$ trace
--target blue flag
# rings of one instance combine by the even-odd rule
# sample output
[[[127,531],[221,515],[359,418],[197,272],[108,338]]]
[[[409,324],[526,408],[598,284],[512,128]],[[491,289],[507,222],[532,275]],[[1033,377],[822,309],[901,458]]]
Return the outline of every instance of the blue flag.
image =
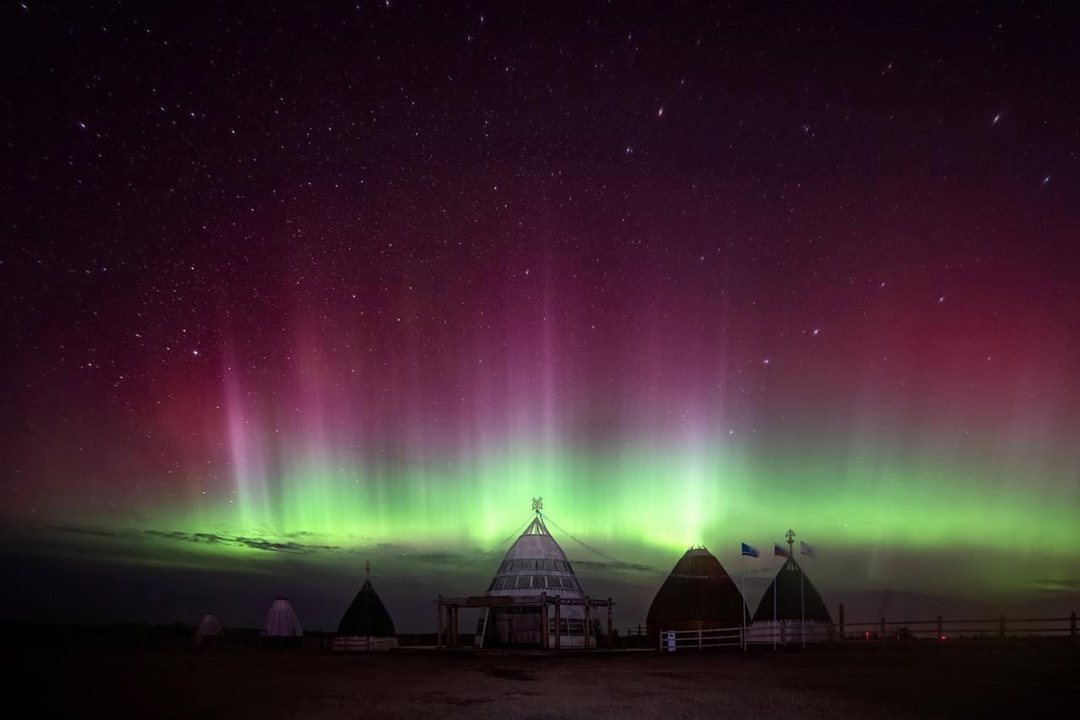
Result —
[[[760,557],[759,556],[759,550],[751,545],[745,543],[741,543],[741,554],[744,556],[748,556],[756,558]]]
[[[805,555],[814,556],[814,549],[808,544],[804,542],[800,542],[800,553]]]

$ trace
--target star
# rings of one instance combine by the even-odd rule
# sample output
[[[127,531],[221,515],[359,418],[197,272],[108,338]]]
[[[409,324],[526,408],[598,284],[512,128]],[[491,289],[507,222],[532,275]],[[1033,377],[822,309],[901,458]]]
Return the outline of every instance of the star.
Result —
[[[996,125],[999,121],[1000,120],[1002,115],[1001,113],[997,113],[994,117],[991,124]]]

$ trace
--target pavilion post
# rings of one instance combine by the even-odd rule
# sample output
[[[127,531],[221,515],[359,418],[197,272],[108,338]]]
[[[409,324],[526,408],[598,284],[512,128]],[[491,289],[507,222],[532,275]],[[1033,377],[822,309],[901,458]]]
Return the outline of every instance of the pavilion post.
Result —
[[[584,638],[584,648],[588,650],[591,627],[591,617],[589,597],[585,596],[585,610],[584,615],[585,619]]]
[[[549,632],[547,600],[546,592],[541,592],[541,610],[540,614],[541,636],[541,648],[545,650],[549,649]]]
[[[607,623],[608,645],[608,650],[613,649],[613,614],[612,607],[613,605],[611,597],[608,598],[607,613]]]
[[[561,607],[560,596],[555,596],[555,603],[554,615],[555,621],[555,646],[556,650],[561,649],[561,616],[560,609]]]

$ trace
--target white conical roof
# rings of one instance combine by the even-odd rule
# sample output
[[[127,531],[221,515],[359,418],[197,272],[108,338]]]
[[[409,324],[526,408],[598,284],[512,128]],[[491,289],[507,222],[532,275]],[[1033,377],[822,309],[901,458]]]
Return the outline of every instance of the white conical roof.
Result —
[[[287,598],[279,597],[274,601],[266,615],[263,631],[266,636],[293,637],[303,636],[303,628],[293,607]]]
[[[487,595],[512,596],[536,596],[541,593],[568,598],[583,598],[584,594],[573,570],[564,552],[546,528],[541,515],[537,515],[507,552],[487,591]]]
[[[212,614],[206,614],[202,619],[196,631],[196,636],[205,636],[214,637],[223,635],[223,628],[220,622],[216,616]]]

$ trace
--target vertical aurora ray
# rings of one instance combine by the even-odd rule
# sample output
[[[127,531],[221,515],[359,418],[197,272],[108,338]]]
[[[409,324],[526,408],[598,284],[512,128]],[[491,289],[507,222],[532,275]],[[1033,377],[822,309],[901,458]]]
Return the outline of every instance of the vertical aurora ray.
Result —
[[[271,508],[267,479],[270,475],[266,450],[258,439],[258,433],[264,432],[263,424],[246,402],[237,371],[233,369],[233,363],[229,363],[224,370],[224,402],[230,473],[237,512],[236,522],[244,532],[259,531],[274,527],[275,509]]]
[[[980,588],[1016,590],[1041,577],[1067,579],[1058,564],[1068,556],[1063,548],[1080,540],[1069,511],[1078,501],[1075,486],[1017,480],[1069,472],[1070,457],[1056,457],[1042,436],[957,429],[957,418],[926,416],[920,407],[881,412],[868,395],[853,423],[815,422],[802,406],[785,410],[787,423],[764,422],[758,409],[741,404],[732,377],[739,375],[721,327],[712,343],[698,339],[676,350],[658,323],[611,344],[609,372],[584,371],[597,361],[555,319],[561,313],[545,298],[537,309],[508,307],[493,331],[477,331],[469,340],[475,350],[451,363],[435,383],[421,369],[431,349],[415,340],[390,351],[391,364],[356,381],[355,358],[325,352],[330,337],[308,329],[295,339],[291,377],[273,402],[251,400],[254,382],[230,362],[222,390],[234,501],[205,500],[193,518],[177,522],[186,532],[257,533],[261,540],[353,549],[387,547],[486,550],[518,525],[529,498],[542,494],[551,517],[575,536],[621,560],[658,562],[694,543],[724,548],[746,538],[766,547],[783,527],[797,525],[804,536],[857,562],[863,583],[887,582],[897,552],[935,558],[946,547],[979,558],[963,577]],[[956,593],[960,588],[944,574],[936,582]],[[583,321],[561,314],[578,334]],[[769,382],[759,361],[749,371]]]
[[[824,551],[817,573],[835,587],[905,586],[919,591],[1020,593],[1035,584],[1070,581],[1069,548],[1080,541],[1072,513],[1080,501],[1075,484],[1050,481],[1075,471],[1076,461],[1055,434],[1069,411],[1053,398],[1032,405],[1014,397],[990,411],[1021,411],[1032,427],[973,422],[988,408],[939,407],[932,399],[896,393],[871,376],[844,398],[785,367],[781,359],[765,365],[761,349],[743,352],[730,342],[729,318],[671,327],[671,315],[657,308],[613,329],[598,327],[553,273],[533,295],[511,298],[482,315],[485,321],[451,336],[435,324],[383,330],[367,344],[339,345],[340,323],[299,316],[277,375],[267,378],[259,358],[227,356],[219,391],[225,447],[219,466],[192,463],[184,472],[192,496],[184,503],[148,504],[145,521],[97,514],[103,526],[222,539],[176,546],[154,539],[163,561],[194,565],[202,552],[216,567],[232,554],[246,559],[260,552],[260,573],[303,557],[310,563],[347,566],[360,553],[398,559],[442,553],[469,560],[506,538],[526,517],[530,498],[543,495],[550,518],[589,547],[565,543],[573,558],[662,567],[689,545],[703,543],[720,554],[744,540],[766,547],[792,525]],[[229,492],[205,492],[207,475],[229,477]],[[429,578],[441,570],[418,560],[412,572]],[[929,568],[925,577],[910,576],[912,566]],[[282,548],[301,555],[273,555],[266,548]],[[961,573],[949,553],[966,560]]]

